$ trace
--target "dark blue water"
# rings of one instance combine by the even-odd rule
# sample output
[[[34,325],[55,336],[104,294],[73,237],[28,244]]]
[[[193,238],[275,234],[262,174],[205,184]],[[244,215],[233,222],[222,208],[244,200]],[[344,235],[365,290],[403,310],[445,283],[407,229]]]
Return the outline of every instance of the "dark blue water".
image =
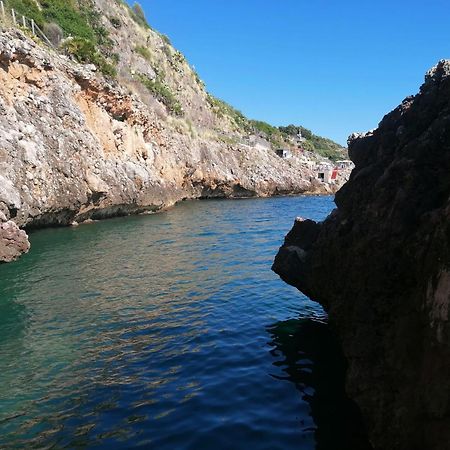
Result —
[[[297,214],[321,220],[334,208],[331,197],[303,197],[249,200],[190,202],[158,215],[115,219],[73,229],[52,229],[32,233],[32,252],[15,264],[0,266],[0,448],[215,449],[323,449],[330,450],[366,448],[359,440],[361,425],[343,391],[344,368],[340,351],[321,308],[278,279],[270,270],[274,255]]]

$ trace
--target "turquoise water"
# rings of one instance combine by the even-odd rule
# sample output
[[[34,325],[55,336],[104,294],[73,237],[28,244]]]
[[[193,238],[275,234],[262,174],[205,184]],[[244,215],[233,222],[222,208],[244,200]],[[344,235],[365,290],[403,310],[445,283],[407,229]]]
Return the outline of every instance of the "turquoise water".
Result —
[[[74,228],[42,230],[31,234],[32,252],[16,263],[0,267],[0,448],[215,449],[338,449],[367,448],[359,437],[361,425],[343,391],[343,366],[338,347],[321,308],[278,279],[270,270],[273,257],[297,214],[321,220],[334,208],[330,196],[246,200],[189,202],[157,215],[115,219]]]

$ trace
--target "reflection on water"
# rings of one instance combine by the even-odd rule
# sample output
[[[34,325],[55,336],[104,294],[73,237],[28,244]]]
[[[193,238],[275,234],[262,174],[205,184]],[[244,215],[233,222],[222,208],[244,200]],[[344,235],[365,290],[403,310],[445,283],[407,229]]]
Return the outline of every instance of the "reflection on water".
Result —
[[[335,336],[326,322],[324,317],[309,317],[278,322],[268,328],[273,338],[272,343],[273,347],[272,354],[276,360],[273,364],[282,370],[282,375],[272,375],[277,379],[286,380],[295,384],[302,397],[311,406],[311,416],[314,421],[314,426],[309,429],[315,436],[317,450],[333,449],[338,450],[358,449],[363,450],[370,450],[371,446],[367,443],[363,425],[358,410],[352,401],[347,398],[344,390],[346,363]]]
[[[342,374],[333,368],[329,373],[313,371],[309,384],[292,368],[289,343],[283,337],[284,324],[298,317],[313,318],[322,315],[320,308],[280,281],[270,270],[271,263],[284,234],[291,228],[293,216],[302,215],[322,220],[334,205],[330,198],[284,198],[260,200],[191,202],[159,215],[110,220],[73,229],[43,230],[32,234],[32,251],[17,263],[0,266],[0,448],[62,448],[255,449],[315,449],[337,450],[322,436],[347,432],[336,418],[337,429],[330,428],[329,421],[320,419],[333,404],[338,416],[346,414],[344,405],[325,392],[327,383],[342,388]],[[303,346],[308,359],[315,360]],[[318,341],[321,348],[330,343]]]

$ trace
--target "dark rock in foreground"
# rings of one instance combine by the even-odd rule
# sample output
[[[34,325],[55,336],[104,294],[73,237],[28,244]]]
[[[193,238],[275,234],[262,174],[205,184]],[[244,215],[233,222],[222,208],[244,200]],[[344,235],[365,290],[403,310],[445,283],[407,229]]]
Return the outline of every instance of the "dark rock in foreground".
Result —
[[[417,96],[408,98],[396,109],[385,117],[374,132],[350,137],[350,155],[356,166],[348,182],[336,195],[337,208],[322,224],[298,219],[277,256],[273,268],[282,278],[324,306],[340,337],[349,366],[347,377],[347,391],[361,408],[374,448],[378,450],[450,449],[450,331],[449,316],[450,294],[450,61],[442,61],[427,74],[425,83]]]

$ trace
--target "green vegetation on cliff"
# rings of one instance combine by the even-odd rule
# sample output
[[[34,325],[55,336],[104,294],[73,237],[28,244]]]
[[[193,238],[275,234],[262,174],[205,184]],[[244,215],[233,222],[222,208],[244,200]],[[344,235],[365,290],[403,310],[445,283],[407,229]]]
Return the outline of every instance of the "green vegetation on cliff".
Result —
[[[246,133],[255,133],[266,139],[275,147],[289,146],[294,144],[303,150],[311,152],[334,161],[347,157],[347,152],[345,148],[330,139],[315,135],[309,130],[301,126],[290,125],[286,127],[276,127],[263,121],[249,119],[242,113],[224,101],[208,94],[208,101],[216,115],[220,118],[227,116],[240,130]]]
[[[143,10],[141,5],[139,3],[135,2],[132,8],[130,9],[132,18],[140,25],[145,28],[150,28],[150,27],[146,19],[145,14]],[[128,5],[125,1],[124,3],[128,8]]]
[[[18,17],[23,15],[33,20],[46,34],[52,43],[74,57],[79,63],[94,63],[105,76],[114,77],[118,74],[116,68],[121,56],[113,51],[113,41],[109,38],[109,30],[105,27],[101,11],[97,6],[95,0],[4,0],[7,10],[14,8]],[[315,135],[304,127],[292,125],[285,127],[276,127],[262,121],[248,119],[241,111],[208,93],[206,99],[209,107],[219,120],[224,119],[226,123],[236,135],[232,139],[242,139],[243,135],[257,135],[266,140],[275,148],[285,147],[293,149],[302,149],[333,160],[345,158],[345,150],[338,144],[328,139]],[[132,50],[144,58],[157,75],[155,80],[141,73],[142,69],[137,70],[137,78],[157,100],[166,106],[169,113],[175,116],[185,116],[188,120],[190,115],[185,112],[176,92],[184,90],[185,86],[175,86],[169,77],[171,68],[178,73],[183,73],[187,66],[184,56],[174,49],[168,37],[151,29],[147,21],[143,8],[136,2],[131,6],[126,0],[112,0],[139,26],[151,34],[153,30],[162,40],[162,50],[166,57],[169,67],[158,56],[158,50],[151,47],[148,41],[137,41]],[[122,27],[125,22],[120,17],[120,12],[116,9],[115,14],[106,17],[113,28],[111,32]],[[195,70],[191,66],[191,76],[200,91],[205,92],[205,85]]]
[[[153,80],[147,76],[139,73],[138,78],[141,82],[149,91],[154,97],[166,106],[168,110],[172,115],[179,116],[183,116],[183,110],[179,102],[176,97],[169,88],[164,82],[163,77],[159,75]]]
[[[140,55],[149,62],[151,62],[152,58],[151,52],[147,47],[143,46],[139,46],[135,47],[134,51]]]
[[[142,7],[139,2],[134,2],[133,6],[130,6],[126,0],[115,0],[117,4],[121,5],[126,7],[132,19],[138,24],[144,28],[151,29],[151,28],[147,21],[144,11]]]
[[[94,63],[106,76],[116,76],[115,59],[112,52],[112,42],[108,36],[108,31],[101,24],[101,16],[95,7],[95,3],[91,0],[5,0],[6,9],[14,9],[19,17],[23,15],[33,20],[42,29],[59,27],[61,31],[61,36],[54,32],[50,34],[58,39],[52,42],[55,46],[59,46],[62,35],[66,38],[63,44],[64,49],[81,63]]]
[[[215,97],[211,94],[207,94],[207,100],[214,112],[219,118],[227,117],[234,123],[236,127],[245,131],[249,131],[249,121],[241,112],[230,105],[224,101]]]
[[[300,135],[303,139],[301,146],[304,150],[313,152],[335,161],[336,160],[342,159],[347,157],[347,150],[337,143],[330,139],[315,135],[312,131],[301,126],[290,125],[286,127],[279,127],[279,129],[283,135],[289,138],[294,138]]]
[[[41,10],[35,0],[4,0],[5,7],[9,9],[14,9],[16,13],[19,17],[23,15],[28,17],[36,22],[39,26],[43,26],[45,22],[43,14]]]
[[[279,129],[263,121],[251,120],[250,123],[254,132],[261,134],[266,136],[269,141],[275,147],[283,147],[285,144],[284,136]]]

